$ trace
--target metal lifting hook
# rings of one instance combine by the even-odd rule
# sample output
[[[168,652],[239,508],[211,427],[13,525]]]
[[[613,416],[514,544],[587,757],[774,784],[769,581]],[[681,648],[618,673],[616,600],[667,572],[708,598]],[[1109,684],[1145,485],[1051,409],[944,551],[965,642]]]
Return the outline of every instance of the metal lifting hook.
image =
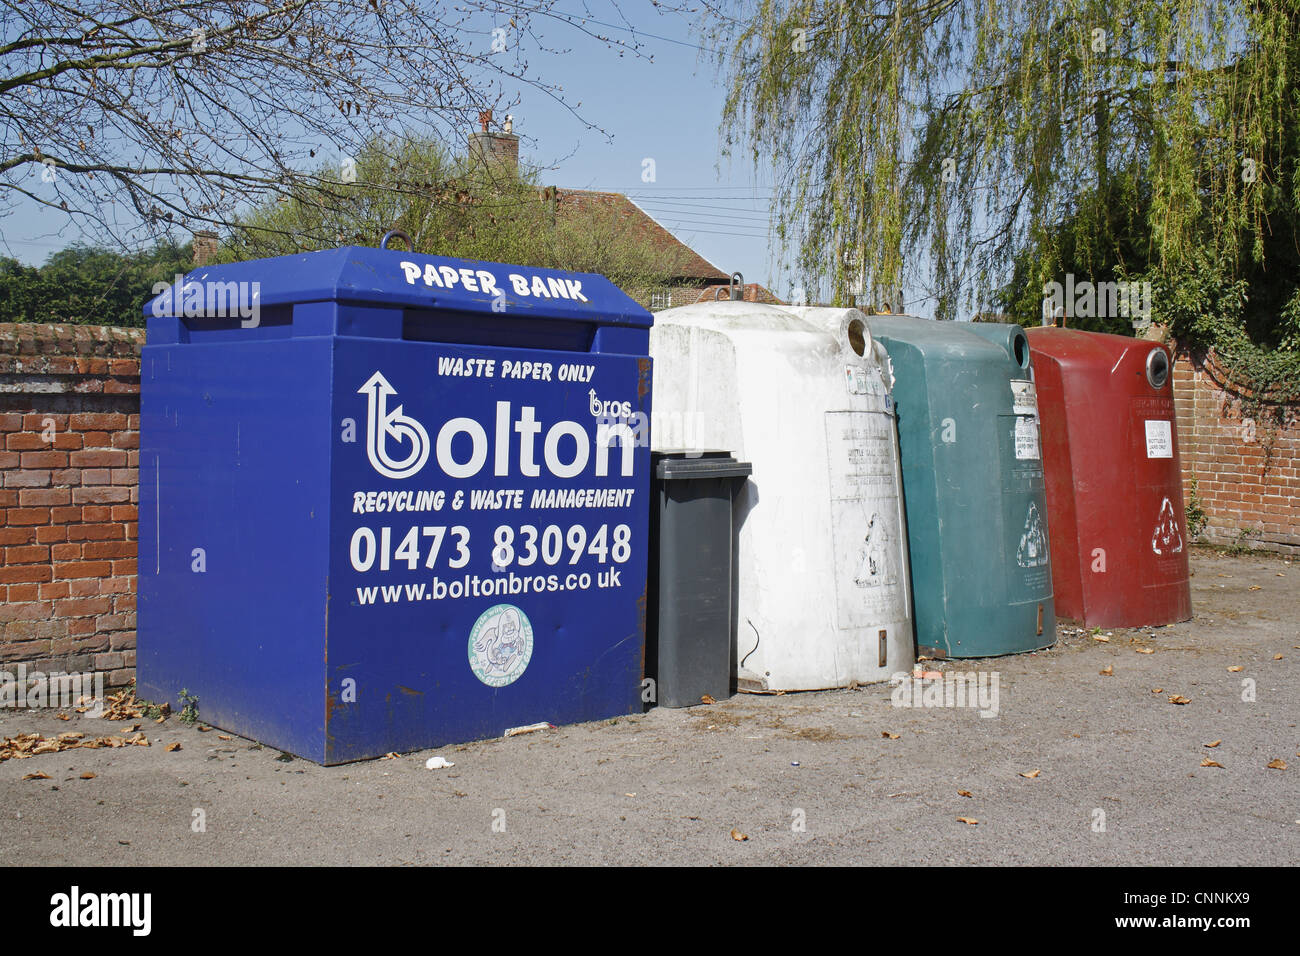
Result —
[[[731,277],[729,285],[726,288],[728,300],[737,301],[743,300],[744,287],[743,276],[740,272],[734,272]],[[714,297],[714,301],[718,301],[722,300],[722,293],[725,287],[719,286],[715,288]]]
[[[381,240],[379,248],[384,249],[388,249],[388,244],[391,238],[398,237],[406,242],[410,251],[414,252],[414,243],[408,234],[401,230],[393,229],[385,233]]]

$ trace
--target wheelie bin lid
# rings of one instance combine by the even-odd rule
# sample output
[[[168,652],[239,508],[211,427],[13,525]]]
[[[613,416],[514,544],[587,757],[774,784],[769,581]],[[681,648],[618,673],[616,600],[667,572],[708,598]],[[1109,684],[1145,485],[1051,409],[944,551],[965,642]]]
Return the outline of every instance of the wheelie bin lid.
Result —
[[[726,450],[715,450],[666,449],[651,452],[655,477],[664,480],[735,478],[747,477],[752,474],[752,463],[738,461]]]

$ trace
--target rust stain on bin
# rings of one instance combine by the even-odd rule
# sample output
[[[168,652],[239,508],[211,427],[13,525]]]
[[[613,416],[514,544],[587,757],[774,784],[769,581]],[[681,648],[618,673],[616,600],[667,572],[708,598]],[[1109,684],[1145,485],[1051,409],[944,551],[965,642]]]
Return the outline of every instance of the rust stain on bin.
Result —
[[[638,399],[643,399],[650,393],[652,372],[652,360],[647,357],[642,357],[637,359],[638,375],[637,395]]]

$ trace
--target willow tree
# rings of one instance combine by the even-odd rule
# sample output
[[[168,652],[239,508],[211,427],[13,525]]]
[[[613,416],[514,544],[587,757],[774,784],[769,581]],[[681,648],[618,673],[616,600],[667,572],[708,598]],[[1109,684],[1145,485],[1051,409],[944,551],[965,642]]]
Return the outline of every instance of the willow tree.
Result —
[[[727,78],[724,146],[774,171],[776,231],[806,283],[829,277],[833,297],[844,302],[860,280],[869,299],[880,303],[903,285],[929,290],[941,319],[986,302],[1019,264],[1021,282],[1036,295],[1062,271],[1061,223],[1071,224],[1071,257],[1118,260],[1165,282],[1154,306],[1171,305],[1187,277],[1212,275],[1229,287],[1247,264],[1262,262],[1273,211],[1300,209],[1300,181],[1295,178],[1297,4],[1291,0],[862,0],[759,0],[758,5],[722,2],[711,5],[720,64]]]

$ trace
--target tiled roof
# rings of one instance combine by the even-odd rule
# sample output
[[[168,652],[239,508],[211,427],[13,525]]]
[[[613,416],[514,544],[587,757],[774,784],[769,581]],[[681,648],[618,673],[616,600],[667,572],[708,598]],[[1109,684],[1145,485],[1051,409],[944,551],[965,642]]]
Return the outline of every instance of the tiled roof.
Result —
[[[571,217],[580,216],[585,212],[597,210],[612,213],[627,224],[631,234],[666,252],[675,253],[680,263],[674,274],[675,279],[694,281],[726,281],[730,277],[679,240],[625,195],[618,193],[568,189],[556,189],[557,214]]]

